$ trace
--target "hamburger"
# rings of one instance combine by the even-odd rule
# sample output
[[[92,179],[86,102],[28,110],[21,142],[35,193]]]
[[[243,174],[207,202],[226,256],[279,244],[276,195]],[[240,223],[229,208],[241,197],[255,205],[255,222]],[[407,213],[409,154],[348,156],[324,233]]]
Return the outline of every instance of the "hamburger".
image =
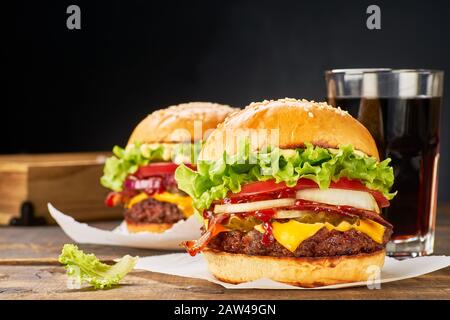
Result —
[[[389,158],[381,162],[374,140],[366,128],[346,112],[323,103],[292,99],[281,99],[251,104],[243,110],[229,116],[207,139],[200,153],[196,170],[183,165],[176,170],[175,177],[179,188],[192,197],[195,210],[203,220],[202,236],[196,240],[182,243],[191,255],[202,252],[212,273],[220,280],[231,283],[240,283],[264,278],[305,287],[312,287],[367,280],[370,275],[367,268],[374,266],[382,268],[385,257],[385,246],[392,233],[392,225],[380,216],[380,209],[388,206],[395,193],[390,192],[394,177]],[[276,139],[270,134],[259,134],[264,130],[276,133]]]
[[[101,179],[101,184],[112,190],[105,201],[108,206],[123,205],[125,209],[124,213],[126,225],[129,232],[163,232],[171,227],[176,222],[187,219],[193,211],[191,198],[178,188],[174,175],[175,170],[181,162],[190,168],[194,168],[196,159],[201,147],[203,133],[207,133],[216,127],[229,113],[236,110],[226,105],[203,102],[193,102],[170,107],[153,112],[140,122],[132,133],[125,148],[117,146],[113,147],[113,156],[107,159],[104,168],[104,173]]]

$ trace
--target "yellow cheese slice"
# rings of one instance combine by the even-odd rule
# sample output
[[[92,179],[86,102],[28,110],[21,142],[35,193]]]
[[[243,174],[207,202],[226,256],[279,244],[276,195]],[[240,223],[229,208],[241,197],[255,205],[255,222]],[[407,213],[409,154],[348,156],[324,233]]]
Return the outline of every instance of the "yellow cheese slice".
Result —
[[[347,231],[353,228],[353,225],[346,221],[342,221],[338,226],[335,226],[327,222],[325,223],[325,227],[330,231],[335,230],[343,232]]]
[[[285,223],[281,223],[276,221],[272,223],[272,232],[274,237],[279,243],[292,252],[294,252],[303,241],[311,237],[322,228],[325,227],[330,231],[335,230],[343,232],[354,229],[363,233],[370,237],[376,242],[382,244],[385,229],[382,225],[370,220],[360,220],[359,224],[351,224],[346,221],[342,221],[337,227],[327,222],[323,223],[313,223],[315,224],[302,223],[295,220],[291,220]],[[259,225],[254,228],[263,234],[266,231]]]
[[[376,222],[369,220],[360,220],[360,224],[358,225],[353,226],[354,229],[359,231],[367,235],[373,239],[376,242],[381,244],[383,241],[383,239],[385,228],[384,226]]]
[[[130,201],[126,204],[126,208],[128,208],[128,209],[132,207],[136,204],[144,200],[148,199],[148,195],[145,193],[143,192],[139,194],[130,199]]]
[[[313,235],[322,228],[324,227],[324,223],[315,223],[313,224],[301,223],[295,220],[291,220],[285,223],[273,222],[271,227],[273,227],[272,232],[275,239],[286,248],[292,252],[294,252],[300,244],[302,242]]]
[[[194,210],[193,211],[192,199],[188,196],[184,196],[176,194],[168,193],[169,192],[165,192],[157,194],[156,194],[152,196],[154,199],[158,201],[171,203],[176,204],[186,218],[187,218],[192,215]]]

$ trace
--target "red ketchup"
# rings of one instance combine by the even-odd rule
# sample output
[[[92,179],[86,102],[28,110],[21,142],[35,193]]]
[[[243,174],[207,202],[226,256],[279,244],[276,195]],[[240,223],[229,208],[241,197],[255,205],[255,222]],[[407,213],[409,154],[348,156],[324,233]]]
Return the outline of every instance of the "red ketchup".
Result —
[[[270,221],[273,217],[275,214],[275,210],[271,209],[266,209],[264,210],[259,210],[255,212],[254,211],[254,216],[263,222],[263,228],[265,231],[262,240],[263,245],[268,246],[273,240],[272,229],[272,225]]]
[[[269,222],[265,222],[263,225],[265,232],[261,241],[263,245],[268,246],[273,240],[273,233],[272,235],[273,228],[271,223]]]
[[[211,219],[214,215],[213,211],[209,210],[204,210],[202,216],[203,214],[203,218],[206,219]]]

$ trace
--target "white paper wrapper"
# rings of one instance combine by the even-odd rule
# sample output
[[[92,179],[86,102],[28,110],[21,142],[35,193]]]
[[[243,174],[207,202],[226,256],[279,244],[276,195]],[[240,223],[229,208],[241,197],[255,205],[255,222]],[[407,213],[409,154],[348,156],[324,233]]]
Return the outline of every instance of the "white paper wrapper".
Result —
[[[48,208],[51,215],[70,238],[76,242],[81,243],[97,244],[122,246],[151,249],[174,250],[182,250],[180,243],[186,240],[196,239],[200,237],[200,223],[196,217],[192,216],[185,221],[181,221],[177,223],[170,229],[162,233],[138,232],[140,233],[128,233],[124,222],[113,231],[103,230],[76,221],[71,217],[60,212],[49,203]]]
[[[309,289],[281,283],[267,279],[260,279],[256,281],[244,283],[236,285],[223,282],[215,278],[208,270],[206,261],[201,254],[192,257],[185,253],[170,254],[140,258],[135,268],[155,272],[178,276],[202,279],[219,284],[228,289]],[[450,257],[444,256],[430,256],[409,259],[400,261],[386,256],[385,265],[381,272],[378,283],[385,283],[419,276],[450,266]],[[334,289],[350,287],[366,286],[369,284],[365,281],[319,287],[313,289]],[[370,285],[375,286],[377,282],[371,282]]]

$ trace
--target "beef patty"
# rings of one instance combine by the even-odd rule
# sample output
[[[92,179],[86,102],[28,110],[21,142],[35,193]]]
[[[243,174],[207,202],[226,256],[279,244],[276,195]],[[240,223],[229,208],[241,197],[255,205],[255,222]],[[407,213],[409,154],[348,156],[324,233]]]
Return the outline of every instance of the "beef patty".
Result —
[[[240,253],[250,255],[266,256],[285,257],[318,257],[348,255],[354,255],[360,253],[371,253],[383,249],[385,244],[391,236],[392,230],[387,227],[384,235],[383,244],[379,244],[363,233],[355,230],[350,230],[343,232],[335,230],[329,231],[324,227],[313,236],[303,241],[295,251],[291,252],[280,244],[272,237],[270,244],[266,245],[262,243],[263,234],[255,230],[246,233],[239,231],[233,231],[221,233],[211,240],[208,245],[208,248],[214,249],[231,253]]]
[[[175,223],[185,218],[184,217],[181,211],[176,204],[165,202],[158,201],[152,198],[149,198],[136,204],[130,208],[125,210],[125,221],[135,224],[146,223]]]

